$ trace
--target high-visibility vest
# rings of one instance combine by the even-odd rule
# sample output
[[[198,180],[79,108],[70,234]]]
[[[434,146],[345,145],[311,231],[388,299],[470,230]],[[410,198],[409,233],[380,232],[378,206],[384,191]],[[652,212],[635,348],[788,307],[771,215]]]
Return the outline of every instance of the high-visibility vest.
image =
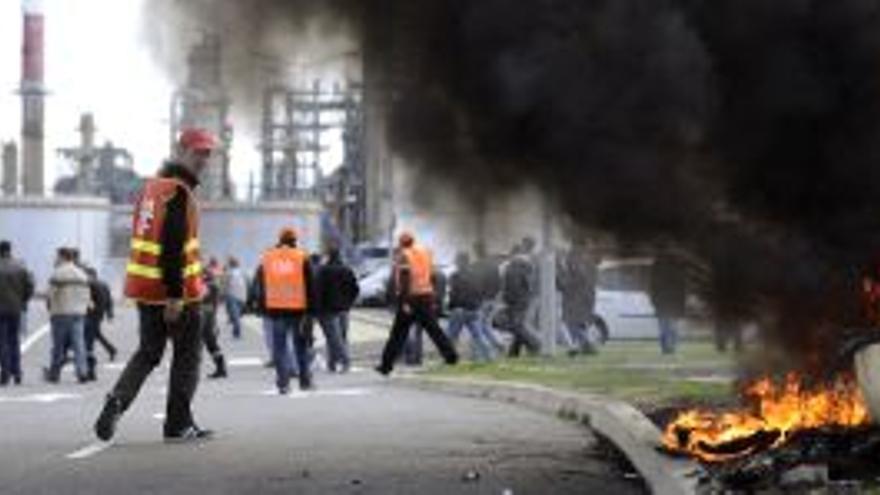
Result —
[[[305,279],[306,262],[308,255],[303,249],[282,246],[267,250],[263,255],[261,264],[263,272],[265,299],[265,308],[271,310],[287,310],[292,311],[305,310],[307,306]]]
[[[167,204],[175,195],[180,186],[188,194],[187,206],[187,228],[183,253],[183,293],[182,298],[186,301],[197,301],[202,299],[205,293],[205,287],[202,277],[202,269],[199,259],[199,242],[198,235],[199,213],[197,199],[187,184],[179,180],[170,178],[154,178],[146,181],[140,196],[135,204],[133,219],[130,256],[126,269],[124,292],[127,297],[148,304],[160,304],[168,300],[167,289],[162,280],[162,269],[159,265],[159,260],[162,253],[161,236],[167,213]]]
[[[408,267],[409,273],[409,291],[410,295],[418,296],[433,295],[432,274],[433,264],[432,253],[426,248],[418,245],[414,245],[402,250],[400,259],[396,271],[396,280],[399,291],[401,287],[400,273],[403,268]]]

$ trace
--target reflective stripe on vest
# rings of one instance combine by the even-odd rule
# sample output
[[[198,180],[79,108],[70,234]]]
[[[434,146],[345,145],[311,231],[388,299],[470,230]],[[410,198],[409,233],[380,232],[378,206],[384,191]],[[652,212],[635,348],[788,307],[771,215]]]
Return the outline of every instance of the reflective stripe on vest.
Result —
[[[433,294],[432,276],[433,262],[431,253],[428,249],[418,245],[403,250],[403,254],[405,261],[409,267],[410,275],[410,294],[415,295],[429,295]]]
[[[135,206],[132,228],[131,253],[126,268],[125,291],[126,296],[144,303],[161,303],[167,300],[167,290],[162,280],[163,276],[159,261],[163,251],[160,239],[167,212],[167,202],[175,196],[179,187],[183,189],[187,195],[187,230],[183,253],[183,299],[189,301],[201,300],[206,290],[201,275],[203,270],[199,258],[198,224],[199,220],[197,200],[188,186],[177,179],[165,178],[155,178],[147,181]]]
[[[287,310],[294,311],[306,309],[307,305],[305,282],[305,264],[308,254],[303,250],[296,248],[281,247],[271,249],[265,252],[262,258],[262,264],[265,292],[265,305],[268,310]]]

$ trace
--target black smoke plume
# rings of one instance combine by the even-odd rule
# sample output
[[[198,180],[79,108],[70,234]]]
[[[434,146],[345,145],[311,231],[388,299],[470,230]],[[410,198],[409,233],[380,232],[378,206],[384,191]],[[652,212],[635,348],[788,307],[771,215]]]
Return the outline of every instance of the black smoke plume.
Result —
[[[820,363],[830,354],[844,327],[866,325],[859,298],[860,276],[874,265],[880,237],[880,0],[450,0],[264,1],[246,2],[253,8],[236,23],[260,26],[322,18],[361,42],[368,89],[388,98],[390,135],[393,147],[422,172],[453,183],[471,199],[525,183],[538,186],[580,225],[610,233],[625,243],[676,243],[702,271],[701,284],[719,318],[735,321],[759,320],[767,342],[781,344],[803,365]],[[215,12],[240,2],[213,0]]]

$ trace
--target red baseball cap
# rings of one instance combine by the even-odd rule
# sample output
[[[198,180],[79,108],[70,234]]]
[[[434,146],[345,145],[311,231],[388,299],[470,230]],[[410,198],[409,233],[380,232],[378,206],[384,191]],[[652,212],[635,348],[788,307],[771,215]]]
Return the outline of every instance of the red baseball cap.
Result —
[[[217,141],[215,137],[210,131],[200,128],[187,128],[181,131],[179,138],[179,145],[183,148],[197,151],[202,150],[213,151],[217,146]]]

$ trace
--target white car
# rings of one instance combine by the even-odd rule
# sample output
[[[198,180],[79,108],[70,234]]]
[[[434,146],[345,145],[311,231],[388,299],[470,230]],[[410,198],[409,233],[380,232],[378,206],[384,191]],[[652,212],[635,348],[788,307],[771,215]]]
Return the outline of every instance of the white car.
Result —
[[[604,319],[611,339],[629,339],[656,338],[659,333],[655,311],[647,291],[650,285],[650,277],[652,260],[648,257],[618,260],[607,260],[600,263],[598,270],[595,312]]]

